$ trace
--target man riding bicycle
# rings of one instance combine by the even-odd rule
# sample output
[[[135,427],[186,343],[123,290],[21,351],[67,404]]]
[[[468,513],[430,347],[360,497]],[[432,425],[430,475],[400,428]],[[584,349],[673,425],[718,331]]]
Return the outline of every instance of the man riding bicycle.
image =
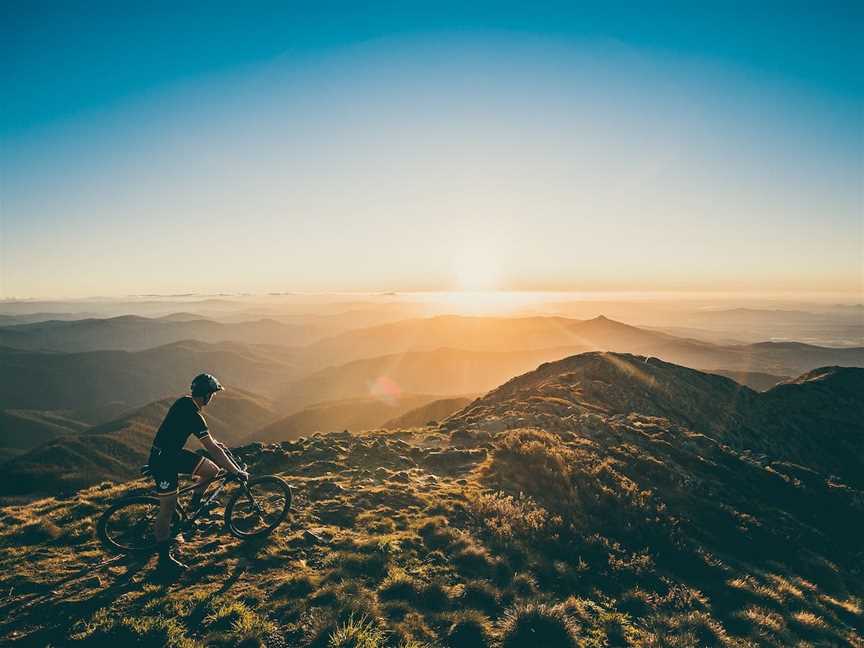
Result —
[[[150,470],[156,484],[156,493],[160,500],[160,506],[155,525],[155,534],[159,549],[159,566],[163,569],[183,570],[187,567],[172,555],[171,523],[178,496],[178,473],[189,474],[197,478],[198,484],[194,489],[190,507],[193,511],[199,506],[206,487],[219,471],[219,467],[244,480],[248,478],[248,474],[232,461],[224,450],[225,446],[213,438],[201,413],[201,409],[208,405],[215,393],[224,389],[214,376],[204,373],[195,377],[191,384],[191,395],[181,397],[171,406],[155,436],[149,459]],[[183,448],[190,434],[194,434],[215,462]]]

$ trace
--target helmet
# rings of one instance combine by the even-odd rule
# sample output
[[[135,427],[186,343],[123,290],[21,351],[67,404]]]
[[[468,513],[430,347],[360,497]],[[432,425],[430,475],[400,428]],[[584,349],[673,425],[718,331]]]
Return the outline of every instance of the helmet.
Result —
[[[191,393],[193,396],[208,397],[218,391],[222,391],[223,387],[212,374],[202,373],[195,377],[191,384]]]

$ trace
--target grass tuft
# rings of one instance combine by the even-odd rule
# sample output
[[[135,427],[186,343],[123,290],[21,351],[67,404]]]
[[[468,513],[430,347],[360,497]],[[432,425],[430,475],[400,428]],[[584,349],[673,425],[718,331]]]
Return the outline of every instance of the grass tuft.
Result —
[[[530,646],[542,646],[546,648],[577,648],[576,627],[561,606],[550,606],[543,604],[529,603],[512,609],[505,615],[501,630],[501,648],[526,648]]]
[[[356,618],[352,614],[346,621],[339,625],[330,636],[328,648],[380,648],[384,646],[387,636],[386,631],[374,620],[365,616]]]

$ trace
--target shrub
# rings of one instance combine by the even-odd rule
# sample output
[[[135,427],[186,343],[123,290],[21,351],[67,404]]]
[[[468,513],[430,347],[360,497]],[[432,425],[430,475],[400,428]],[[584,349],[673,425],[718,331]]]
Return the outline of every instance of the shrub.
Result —
[[[174,619],[168,619],[161,616],[137,618],[127,617],[112,617],[106,608],[97,611],[89,622],[83,625],[80,631],[69,637],[74,642],[81,642],[89,646],[109,648],[120,646],[135,646],[143,648],[194,648],[195,642],[185,636],[183,627]]]
[[[23,545],[33,545],[56,540],[61,536],[63,532],[55,523],[50,520],[43,519],[26,525],[20,528],[10,539],[16,544]]]
[[[513,493],[524,493],[549,511],[572,516],[577,509],[578,497],[573,482],[574,471],[580,463],[587,462],[587,453],[582,450],[577,451],[565,445],[559,437],[541,430],[521,429],[504,433],[498,436],[491,460],[486,469],[487,480]]]
[[[315,591],[316,585],[312,578],[307,574],[292,576],[278,584],[273,593],[276,597],[283,596],[289,598],[294,598],[303,597]]]
[[[573,623],[560,606],[550,606],[543,604],[528,604],[514,608],[506,614],[502,625],[501,648],[527,648],[537,646],[548,648],[577,648],[576,629]]]
[[[537,591],[538,585],[536,580],[530,573],[519,573],[513,577],[510,588],[515,595],[522,598],[527,598],[534,595]]]
[[[441,583],[434,581],[424,585],[420,591],[417,601],[417,606],[425,610],[436,611],[442,610],[448,607],[450,602],[447,590]]]
[[[549,521],[548,512],[537,504],[534,499],[521,492],[517,498],[499,491],[492,493],[473,494],[468,500],[468,508],[495,538],[502,541],[521,539],[531,540],[544,532]]]
[[[343,571],[351,575],[372,578],[380,578],[386,573],[387,563],[387,556],[380,552],[366,554],[350,552],[345,552],[337,555],[336,558],[340,564]]]
[[[480,610],[489,613],[495,612],[499,607],[499,600],[500,594],[496,588],[489,583],[481,580],[475,580],[467,582],[463,587],[461,594],[458,600],[458,605],[475,610]]]
[[[207,632],[207,644],[215,646],[238,646],[242,644],[251,646],[260,645],[262,638],[276,631],[276,625],[253,611],[243,603],[239,601],[226,601],[222,599],[214,599],[211,603],[212,612],[204,618],[204,626]]]
[[[403,601],[396,600],[387,603],[383,605],[383,612],[386,617],[394,621],[401,621],[409,613],[414,609],[410,603]]]
[[[427,519],[419,528],[418,531],[426,546],[433,550],[440,549],[447,549],[452,547],[460,541],[458,532],[448,526],[448,521],[442,515]]]
[[[490,627],[488,619],[484,616],[474,611],[465,611],[456,614],[452,617],[453,621],[447,632],[447,640],[446,645],[450,648],[486,648],[491,645],[490,634]]]
[[[382,601],[403,601],[414,605],[419,608],[430,610],[441,610],[447,608],[449,604],[449,598],[447,590],[438,582],[425,583],[413,577],[398,569],[392,569],[379,590],[378,595]]]
[[[421,584],[415,579],[401,570],[391,570],[387,577],[383,582],[379,592],[379,598],[382,600],[400,600],[412,602],[416,602],[420,596]]]
[[[383,646],[386,640],[386,632],[373,620],[365,616],[357,618],[351,615],[344,623],[340,624],[330,636],[328,648],[379,648]]]
[[[493,575],[495,563],[485,548],[477,546],[468,546],[460,551],[453,557],[452,562],[455,568],[462,574],[469,577],[483,577],[487,578]]]

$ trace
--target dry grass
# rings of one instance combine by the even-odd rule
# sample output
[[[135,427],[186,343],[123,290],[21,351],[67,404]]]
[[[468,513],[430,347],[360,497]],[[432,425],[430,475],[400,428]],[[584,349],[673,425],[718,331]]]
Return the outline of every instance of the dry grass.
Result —
[[[691,491],[673,489],[660,498],[615,450],[599,450],[580,437],[533,429],[498,433],[478,462],[451,469],[443,476],[420,467],[425,450],[419,437],[366,434],[363,449],[352,451],[352,440],[342,438],[330,448],[321,438],[304,442],[311,450],[307,463],[295,450],[285,474],[297,489],[297,510],[291,521],[265,542],[244,544],[215,530],[191,538],[183,552],[192,569],[175,584],[157,580],[151,562],[110,558],[91,535],[95,518],[113,498],[142,489],[143,483],[89,488],[70,500],[45,499],[1,511],[0,642],[25,645],[138,646],[262,646],[401,648],[510,648],[541,645],[594,647],[863,645],[864,611],[860,582],[844,574],[844,554],[808,556],[806,561],[760,559],[721,543],[746,517],[729,518],[717,507],[692,508]],[[409,466],[398,484],[387,482],[396,471],[375,473],[371,457]],[[317,500],[309,494],[326,481],[340,485],[327,500]],[[321,455],[335,458],[341,470],[319,474]],[[333,513],[333,503],[352,512],[354,524]],[[302,532],[310,527],[327,540],[309,543]],[[278,455],[260,458],[270,469],[279,470]],[[673,512],[685,502],[690,507],[690,520]],[[765,522],[747,528],[771,528]]]

